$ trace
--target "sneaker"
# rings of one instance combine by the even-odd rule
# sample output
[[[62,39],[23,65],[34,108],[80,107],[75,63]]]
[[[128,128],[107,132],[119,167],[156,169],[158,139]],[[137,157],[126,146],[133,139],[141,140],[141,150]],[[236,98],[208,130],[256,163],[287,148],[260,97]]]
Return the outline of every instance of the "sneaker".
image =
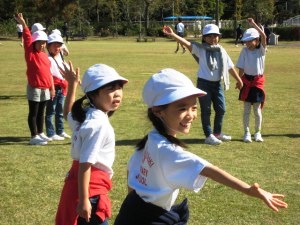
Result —
[[[43,133],[42,133],[38,135],[41,139],[44,139],[42,140],[49,142],[47,141],[52,141],[52,139],[48,137]]]
[[[174,54],[175,52],[175,55],[178,51],[179,50],[175,50]]]
[[[222,143],[222,141],[217,138],[212,134],[210,134],[210,136],[205,139],[205,144],[216,145],[218,145]]]
[[[69,138],[70,140],[71,136],[64,132],[58,136],[65,138]]]
[[[243,140],[245,143],[251,143],[252,142],[251,138],[251,134],[249,133],[245,133]]]
[[[38,135],[34,136],[36,137],[30,138],[30,140],[29,144],[32,145],[46,145],[47,143],[48,142],[43,139]]]
[[[232,137],[228,135],[226,135],[222,133],[218,135],[215,135],[216,138],[222,141],[227,142],[231,141],[232,139]]]
[[[254,134],[254,140],[257,142],[263,142],[264,141],[260,132],[258,132]]]
[[[65,138],[56,134],[50,137],[52,139],[50,140],[57,141],[63,141]]]
[[[183,55],[186,51],[186,49],[184,48],[182,53]]]

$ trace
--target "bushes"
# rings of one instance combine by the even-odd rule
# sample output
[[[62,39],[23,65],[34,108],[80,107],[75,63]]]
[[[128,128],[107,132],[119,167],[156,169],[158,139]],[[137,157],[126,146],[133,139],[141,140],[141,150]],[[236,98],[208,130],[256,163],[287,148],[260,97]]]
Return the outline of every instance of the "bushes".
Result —
[[[300,27],[275,27],[277,28],[272,28],[272,32],[279,36],[279,40],[292,41],[299,41],[300,39]]]
[[[17,37],[17,30],[16,25],[17,25],[16,21],[12,20],[6,20],[8,21],[4,21],[0,23],[0,35],[3,36],[13,36]]]

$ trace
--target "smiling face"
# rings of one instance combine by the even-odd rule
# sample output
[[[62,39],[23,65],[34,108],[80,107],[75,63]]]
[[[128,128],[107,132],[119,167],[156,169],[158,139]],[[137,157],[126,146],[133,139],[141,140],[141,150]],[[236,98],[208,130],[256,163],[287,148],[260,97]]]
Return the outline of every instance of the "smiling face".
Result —
[[[204,35],[203,38],[203,39],[207,44],[212,45],[217,45],[219,43],[220,35],[218,34],[206,34],[208,35]]]
[[[97,109],[99,109],[102,111],[108,113],[106,112],[114,111],[118,109],[121,103],[123,95],[123,86],[122,82],[113,82],[106,85],[100,89],[99,90],[96,94],[91,96],[93,103]]]
[[[62,45],[62,44],[58,42],[54,42],[49,44],[48,45],[48,50],[51,55],[54,56],[58,55],[60,53],[60,49]]]
[[[257,38],[254,39],[249,41],[246,41],[245,43],[247,48],[252,51],[255,50],[259,43],[259,39]]]
[[[185,98],[169,104],[166,108],[162,109],[154,110],[155,111],[155,115],[161,119],[162,120],[168,134],[172,136],[176,137],[176,134],[179,133],[188,134],[190,130],[192,123],[197,117],[197,97],[195,96],[190,96]]]

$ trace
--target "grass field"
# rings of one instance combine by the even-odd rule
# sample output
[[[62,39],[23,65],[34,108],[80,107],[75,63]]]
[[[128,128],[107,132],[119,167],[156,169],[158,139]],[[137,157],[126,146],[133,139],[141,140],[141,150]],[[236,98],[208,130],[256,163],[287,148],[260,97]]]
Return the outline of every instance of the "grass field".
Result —
[[[203,145],[204,139],[200,121],[195,121],[190,135],[182,137],[189,145],[189,150],[193,152],[249,183],[258,182],[265,190],[285,194],[290,207],[275,214],[259,200],[254,199],[209,180],[198,194],[182,190],[178,200],[188,196],[190,208],[190,225],[206,225],[210,224],[235,225],[300,225],[300,116],[300,95],[299,91],[300,81],[300,42],[280,42],[278,46],[271,46],[268,51],[266,61],[266,85],[267,99],[263,113],[263,127],[262,132],[265,142],[246,144],[241,141],[243,135],[242,122],[242,103],[237,100],[238,94],[233,79],[230,91],[226,92],[227,109],[223,129],[224,133],[232,135],[234,141],[217,146]],[[26,97],[26,83],[24,53],[17,40],[0,40],[0,106],[1,110],[0,123],[0,197],[0,225],[47,225],[54,224],[54,218],[65,174],[71,165],[69,140],[50,143],[46,146],[32,146],[28,144],[30,135],[27,120],[28,109]],[[141,100],[141,91],[144,83],[150,75],[163,68],[174,68],[186,74],[195,82],[197,65],[189,53],[183,54],[174,54],[175,42],[165,39],[159,39],[152,43],[137,43],[134,38],[118,38],[70,42],[68,46],[70,53],[69,59],[84,72],[90,66],[96,63],[104,63],[113,67],[130,81],[125,87],[123,105],[111,119],[116,135],[116,158],[114,166],[113,189],[110,194],[113,205],[113,216],[110,221],[111,225],[126,194],[126,165],[137,141],[152,128],[146,118],[146,107]],[[241,49],[228,40],[222,40],[222,44],[235,63]],[[251,118],[252,132],[254,127],[253,114]],[[66,131],[70,132],[66,122]],[[78,95],[83,95],[79,90]]]

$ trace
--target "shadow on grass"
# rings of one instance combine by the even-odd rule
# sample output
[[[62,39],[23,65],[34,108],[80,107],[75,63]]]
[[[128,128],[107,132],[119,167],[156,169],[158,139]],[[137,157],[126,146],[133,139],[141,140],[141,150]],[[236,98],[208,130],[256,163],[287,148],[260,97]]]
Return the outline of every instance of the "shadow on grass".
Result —
[[[27,98],[26,95],[0,95],[0,100],[4,100],[17,99],[26,99]]]
[[[129,140],[117,140],[116,142],[116,146],[134,146],[142,139],[133,139]],[[281,137],[296,138],[300,138],[300,134],[263,134],[263,137]],[[192,139],[180,139],[187,144],[205,144],[204,141],[204,139],[199,139],[196,138]],[[236,138],[232,139],[232,142],[243,142],[242,136],[241,138]]]
[[[29,137],[0,137],[0,146],[3,145],[21,145],[29,145]],[[70,141],[66,142],[48,142],[48,145],[71,145]]]

